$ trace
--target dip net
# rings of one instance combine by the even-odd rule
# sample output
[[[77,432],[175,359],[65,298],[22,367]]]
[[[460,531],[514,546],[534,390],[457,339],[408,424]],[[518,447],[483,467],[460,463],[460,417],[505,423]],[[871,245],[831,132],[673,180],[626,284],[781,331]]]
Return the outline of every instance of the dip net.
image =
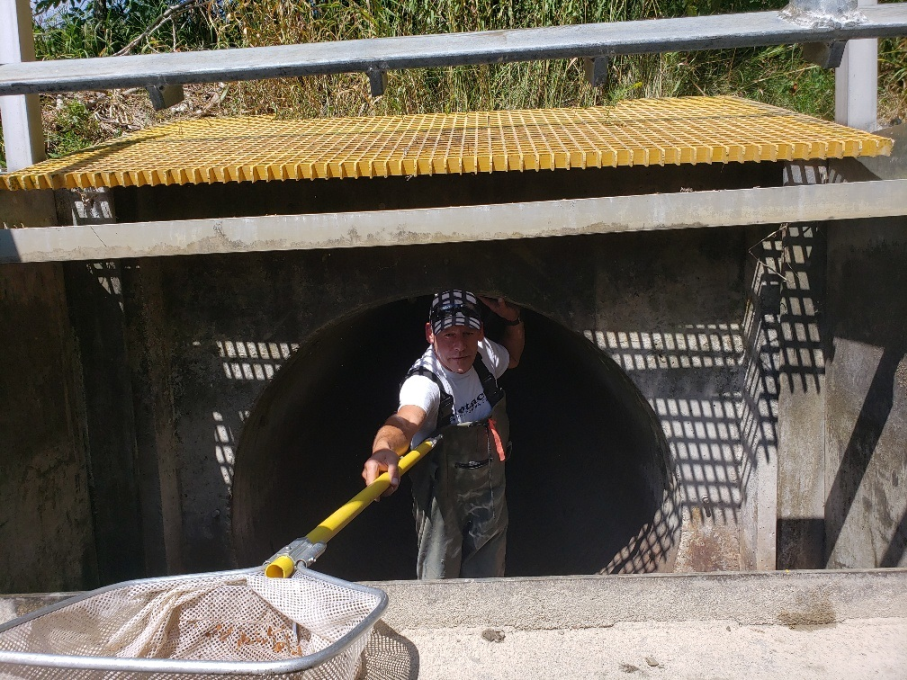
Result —
[[[368,635],[387,603],[384,592],[300,569],[289,579],[266,578],[260,569],[133,581],[104,588],[66,600],[0,626],[0,678],[162,678],[183,675],[198,678],[225,676],[344,679],[356,677]]]

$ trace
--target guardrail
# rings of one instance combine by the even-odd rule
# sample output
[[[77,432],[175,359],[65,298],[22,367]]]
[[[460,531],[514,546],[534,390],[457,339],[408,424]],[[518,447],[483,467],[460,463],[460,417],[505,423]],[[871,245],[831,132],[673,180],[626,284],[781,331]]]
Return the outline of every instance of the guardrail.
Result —
[[[704,50],[784,44],[809,44],[808,55],[826,68],[838,65],[844,41],[861,38],[907,35],[907,2],[855,9],[851,10],[830,12],[790,7],[782,12],[765,12],[481,32],[400,37],[220,50],[4,64],[0,68],[0,96],[135,87],[163,88],[185,84],[360,72],[368,74],[376,95],[383,91],[386,71],[585,57],[591,79],[601,84],[604,60],[615,55]]]

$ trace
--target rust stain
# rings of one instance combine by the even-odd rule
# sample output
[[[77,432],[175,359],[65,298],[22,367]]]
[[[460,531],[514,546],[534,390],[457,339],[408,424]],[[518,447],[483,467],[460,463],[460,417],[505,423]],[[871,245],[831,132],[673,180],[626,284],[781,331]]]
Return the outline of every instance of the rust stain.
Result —
[[[688,548],[687,565],[690,570],[696,572],[735,571],[739,569],[739,546],[735,530],[731,527],[716,524],[710,521],[704,521],[702,509],[694,506],[691,510],[690,533]]]

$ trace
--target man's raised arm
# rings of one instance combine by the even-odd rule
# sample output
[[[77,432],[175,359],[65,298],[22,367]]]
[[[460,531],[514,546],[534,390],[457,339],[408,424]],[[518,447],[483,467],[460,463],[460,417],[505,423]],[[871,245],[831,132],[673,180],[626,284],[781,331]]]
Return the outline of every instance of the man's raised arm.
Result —
[[[503,334],[500,339],[500,344],[506,348],[510,356],[510,362],[507,368],[515,368],[519,363],[525,344],[525,332],[521,317],[521,308],[509,302],[504,297],[494,298],[480,296],[480,298],[487,307],[504,320],[505,325]]]

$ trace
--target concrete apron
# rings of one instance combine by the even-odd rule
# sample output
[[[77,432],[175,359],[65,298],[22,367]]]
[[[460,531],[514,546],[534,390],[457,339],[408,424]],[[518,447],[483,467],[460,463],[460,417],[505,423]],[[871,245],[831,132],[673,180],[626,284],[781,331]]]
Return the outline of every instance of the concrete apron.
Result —
[[[907,569],[638,575],[474,580],[374,582],[390,595],[390,606],[369,641],[360,678],[525,678],[548,677],[585,678],[659,677],[672,678],[734,677],[761,678],[904,678],[907,656]],[[0,623],[66,596],[58,594],[0,596]]]

